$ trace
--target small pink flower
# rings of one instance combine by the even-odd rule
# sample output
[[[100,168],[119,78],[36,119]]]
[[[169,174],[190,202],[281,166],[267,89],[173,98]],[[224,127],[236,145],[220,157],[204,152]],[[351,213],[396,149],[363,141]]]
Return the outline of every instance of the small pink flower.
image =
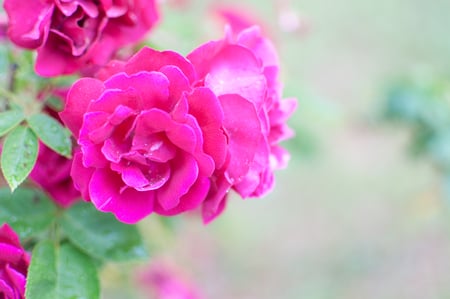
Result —
[[[257,24],[261,27],[263,26],[263,22],[255,15],[253,13],[249,7],[229,5],[214,5],[213,10],[214,14],[218,16],[225,24],[229,25],[234,32],[239,32],[253,26]]]
[[[187,57],[193,64],[199,76],[198,86],[203,86],[212,90],[218,97],[224,112],[224,128],[228,137],[229,147],[228,163],[216,171],[212,180],[211,192],[203,205],[203,213],[204,221],[208,222],[218,215],[224,207],[227,192],[231,188],[237,191],[243,198],[263,195],[272,189],[274,181],[273,170],[284,167],[289,159],[289,154],[277,144],[281,141],[290,137],[294,134],[286,125],[286,121],[295,109],[296,99],[281,100],[281,86],[278,80],[279,65],[277,55],[272,43],[261,35],[258,27],[250,27],[236,34],[228,28],[226,39],[206,43],[193,51]]]
[[[139,281],[140,285],[151,294],[154,295],[150,298],[161,299],[199,299],[204,298],[200,295],[199,291],[194,288],[192,284],[188,282],[180,272],[175,267],[169,266],[166,262],[158,261],[152,263],[146,271],[140,274]]]
[[[115,62],[98,74],[101,79],[87,78],[81,79],[74,84],[68,94],[65,110],[60,114],[63,121],[76,137],[81,148],[75,154],[71,173],[76,187],[80,190],[84,199],[92,202],[98,210],[113,213],[121,221],[128,223],[135,223],[154,211],[163,215],[173,215],[196,208],[203,202],[210,188],[210,178],[216,168],[220,168],[225,162],[227,151],[226,136],[222,130],[223,112],[219,101],[212,91],[204,87],[192,88],[192,83],[197,79],[191,63],[178,54],[170,51],[160,52],[145,47],[127,62]]]
[[[30,261],[30,257],[26,251],[22,247],[18,236],[17,235],[8,224],[3,224],[0,228],[0,298],[9,299],[24,299],[26,279],[28,268]]]
[[[155,23],[158,18],[154,0],[102,0],[98,1],[90,0],[31,0],[27,1],[5,0],[4,6],[9,18],[8,36],[18,46],[30,49],[37,49],[38,54],[36,64],[36,72],[43,76],[54,76],[73,73],[79,70],[89,73],[108,62],[114,52],[123,46],[140,40]]]

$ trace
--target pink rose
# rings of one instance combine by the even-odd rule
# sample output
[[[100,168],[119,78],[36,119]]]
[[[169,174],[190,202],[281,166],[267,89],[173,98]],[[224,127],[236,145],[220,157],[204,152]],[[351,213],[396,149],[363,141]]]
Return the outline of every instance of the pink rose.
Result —
[[[281,101],[281,87],[278,81],[278,58],[272,42],[261,36],[259,27],[251,27],[235,34],[228,28],[226,39],[209,42],[196,49],[187,56],[194,66],[199,76],[197,86],[203,86],[212,90],[218,97],[222,105],[224,113],[224,128],[229,140],[229,153],[228,162],[223,168],[216,171],[212,180],[211,192],[203,205],[203,213],[204,221],[208,222],[220,213],[224,206],[227,192],[231,188],[237,191],[243,198],[263,195],[272,189],[274,181],[273,170],[284,167],[289,157],[288,153],[277,144],[281,141],[292,136],[292,131],[286,126],[286,121],[295,109],[296,103],[295,99]]]
[[[11,228],[8,224],[3,224],[0,228],[0,298],[9,299],[24,299],[26,279],[30,258],[27,252],[22,247],[18,236]]]
[[[155,23],[158,18],[154,0],[98,0],[31,0],[27,1],[5,0],[4,6],[9,18],[8,36],[18,46],[30,49],[37,49],[36,72],[43,76],[53,76],[72,73],[80,70],[89,73],[108,62],[114,52],[123,46],[140,40]]]
[[[74,186],[70,172],[72,163],[72,159],[67,159],[46,146],[42,143],[40,143],[38,157],[35,165],[30,175],[31,180],[37,184],[45,191],[49,194],[51,199],[57,204],[64,208],[66,208],[81,198],[81,194]]]
[[[203,298],[198,291],[184,276],[178,269],[164,261],[156,261],[151,264],[145,272],[140,273],[139,282],[149,293],[153,295],[151,298],[162,299],[199,299]]]
[[[134,223],[153,212],[165,215],[172,215],[196,208],[202,203],[210,189],[210,178],[216,168],[220,168],[225,162],[227,152],[226,137],[222,129],[223,117],[222,107],[213,92],[206,87],[191,88],[192,83],[197,79],[193,67],[187,60],[178,54],[170,51],[160,52],[145,47],[126,63],[115,62],[99,74],[101,79],[87,78],[81,79],[74,84],[68,94],[65,110],[60,113],[61,118],[77,139],[81,149],[75,154],[71,173],[76,187],[80,190],[84,199],[92,202],[98,210],[113,213],[121,222]]]

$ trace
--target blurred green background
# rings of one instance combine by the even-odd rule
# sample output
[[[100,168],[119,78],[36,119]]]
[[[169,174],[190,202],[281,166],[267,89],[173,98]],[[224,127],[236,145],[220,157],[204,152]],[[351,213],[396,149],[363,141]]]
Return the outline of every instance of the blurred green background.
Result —
[[[410,125],[396,126],[383,119],[388,91],[403,78],[411,78],[418,84],[427,84],[436,76],[445,78],[450,72],[450,0],[362,0],[328,1],[324,0],[260,1],[179,1],[163,2],[163,19],[159,26],[149,37],[152,45],[161,49],[174,49],[186,54],[200,43],[222,37],[223,26],[213,14],[213,8],[220,4],[243,8],[261,21],[279,50],[286,97],[296,96],[300,104],[290,123],[297,133],[296,137],[285,144],[293,155],[288,169],[277,173],[277,187],[266,198],[243,200],[233,196],[224,214],[206,228],[196,217],[182,217],[164,227],[155,216],[140,224],[155,258],[167,259],[178,265],[207,298],[220,299],[355,299],[450,298],[450,210],[443,194],[443,176],[436,162],[426,156],[414,159],[408,152],[412,136]],[[112,265],[104,271],[105,298],[124,298],[129,295],[130,282],[122,272],[123,266]]]

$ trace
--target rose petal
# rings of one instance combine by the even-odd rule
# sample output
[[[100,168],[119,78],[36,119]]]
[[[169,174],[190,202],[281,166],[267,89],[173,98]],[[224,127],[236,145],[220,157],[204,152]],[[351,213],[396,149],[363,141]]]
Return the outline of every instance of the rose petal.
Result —
[[[4,298],[17,298],[17,297],[14,290],[5,280],[1,279],[0,280],[0,294],[3,294]]]
[[[16,247],[21,247],[20,241],[18,236],[12,228],[6,223],[4,223],[0,228],[0,243],[4,243],[12,245]]]
[[[229,45],[225,47],[212,59],[210,72],[205,78],[205,86],[211,88],[217,96],[228,94],[237,94],[247,99],[256,105],[257,108],[261,107],[265,98],[266,88],[266,80],[262,72],[262,68],[251,51],[243,47],[235,45]]]
[[[135,166],[131,166],[127,167],[121,172],[122,178],[125,184],[129,186],[134,188],[139,191],[146,191],[155,190],[161,187],[169,180],[170,176],[170,168],[167,164],[153,163],[154,164],[147,167],[142,167],[147,169],[141,169]]]
[[[40,47],[47,37],[50,26],[50,22],[54,7],[53,1],[28,1],[4,0],[4,6],[5,10],[8,15],[8,36],[14,43],[24,48],[33,49]]]
[[[132,224],[137,222],[148,215],[153,211],[154,193],[137,191],[131,188],[121,189],[123,187],[123,183],[118,175],[105,169],[96,169],[89,186],[89,190],[92,201],[98,210],[105,212],[112,212],[116,217],[119,220],[126,223]]]
[[[176,215],[186,211],[195,209],[203,202],[205,198],[208,193],[210,185],[210,180],[206,177],[199,177],[194,184],[190,189],[189,192],[181,197],[178,205],[171,209],[167,210],[160,206],[157,201],[155,207],[155,212],[161,215],[168,216]]]
[[[260,28],[257,26],[253,26],[240,32],[237,39],[238,44],[246,47],[252,51],[262,62],[264,67],[269,66],[279,66],[278,56],[275,48],[273,44],[266,38],[262,36]]]
[[[189,80],[186,76],[181,70],[181,69],[176,66],[171,65],[167,65],[162,67],[159,71],[165,75],[170,82],[169,91],[171,102],[177,102],[181,98],[182,94],[188,91],[191,89]]]
[[[90,201],[89,190],[89,184],[94,171],[94,168],[87,168],[83,166],[83,156],[81,152],[77,151],[74,155],[72,167],[71,172],[71,176],[73,179],[75,188],[81,192],[82,198],[86,201]]]
[[[229,137],[229,145],[230,161],[227,169],[227,173],[232,183],[239,182],[247,173],[254,158],[256,153],[265,150],[260,148],[261,144],[260,141],[262,137],[260,122],[254,106],[247,100],[237,95],[225,95],[219,97],[224,113],[224,126]]]
[[[176,146],[190,153],[194,152],[197,140],[192,128],[184,124],[175,123],[172,119],[169,114],[164,111],[157,109],[151,109],[140,114],[135,121],[137,122],[136,129],[136,135],[142,135],[156,133],[165,131],[168,139]]]
[[[179,68],[192,84],[196,78],[195,72],[193,67],[189,61],[178,53],[171,51],[166,51],[160,52],[147,47],[145,47],[142,49],[129,60],[125,68],[128,74],[132,74],[140,72],[143,70],[150,71],[158,71],[165,66],[169,65],[173,65]]]
[[[224,134],[222,126],[223,120],[223,112],[219,101],[212,91],[206,88],[196,88],[189,97],[189,111],[195,118],[198,122],[204,136],[203,145],[204,152],[211,156],[214,160],[216,169],[220,169],[224,164],[227,152],[227,136]]]
[[[9,279],[12,283],[13,288],[22,296],[25,294],[25,290],[26,278],[25,273],[21,273],[13,268],[9,265],[6,265],[5,269],[7,276],[8,274]]]
[[[115,75],[106,81],[105,82],[106,88],[120,90],[122,94],[126,92],[132,92],[139,97],[139,102],[128,102],[126,97],[120,95],[121,104],[126,105],[134,109],[138,109],[140,110],[152,108],[158,108],[166,110],[174,104],[169,99],[169,82],[163,73],[142,71],[131,75],[120,73]],[[114,105],[110,99],[101,99],[94,104],[92,109],[96,109],[103,110],[107,109],[111,110]]]
[[[144,157],[152,161],[164,163],[174,158],[176,154],[177,150],[175,146],[168,140],[164,133],[155,133],[151,134],[136,134],[133,140],[132,150],[141,152]]]
[[[171,165],[173,170],[169,181],[161,188],[156,191],[156,198],[160,206],[165,210],[170,210],[179,204],[181,197],[187,193],[198,178],[198,173],[199,171],[198,166],[195,160],[191,155],[185,154],[179,154],[174,160],[173,158]]]
[[[202,205],[202,213],[203,223],[207,224],[216,218],[222,212],[225,207],[228,193],[232,185],[223,174],[219,174],[211,179],[211,187],[207,196],[205,200]]]
[[[87,110],[90,103],[99,97],[104,92],[104,83],[96,79],[88,78],[83,78],[75,82],[68,93],[64,111],[59,114],[62,120],[71,131],[76,138],[78,137],[80,128],[81,128],[83,121],[83,117]]]

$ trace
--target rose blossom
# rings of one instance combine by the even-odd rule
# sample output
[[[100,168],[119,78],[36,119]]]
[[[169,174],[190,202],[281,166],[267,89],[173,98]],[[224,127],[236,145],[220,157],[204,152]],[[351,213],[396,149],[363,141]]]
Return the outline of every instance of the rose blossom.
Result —
[[[29,254],[21,247],[19,238],[15,232],[11,228],[8,224],[3,224],[0,228],[0,298],[9,299],[24,299],[27,272],[30,260]]]
[[[158,260],[152,263],[145,272],[139,273],[138,280],[139,284],[151,294],[153,294],[152,298],[161,299],[199,299],[204,298],[191,282],[187,280],[183,274],[177,268],[165,261],[161,260]]]
[[[81,192],[84,199],[92,202],[98,210],[112,213],[121,221],[128,223],[135,223],[154,211],[163,215],[172,215],[196,208],[202,203],[209,191],[210,185],[210,177],[216,168],[220,168],[225,163],[226,153],[226,136],[222,130],[223,112],[217,97],[206,87],[191,88],[192,83],[197,79],[192,65],[179,54],[170,51],[160,52],[145,47],[127,62],[114,62],[99,74],[100,79],[88,78],[81,79],[74,84],[68,93],[65,110],[60,113],[61,118],[77,139],[80,149],[75,154],[71,172],[75,185]]]
[[[8,36],[18,46],[30,49],[37,49],[36,72],[43,76],[53,76],[72,73],[81,69],[87,74],[108,62],[114,52],[123,46],[137,41],[143,38],[144,34],[154,25],[158,18],[154,0],[98,0],[31,0],[27,1],[5,0],[4,6],[9,18]]]
[[[218,97],[224,112],[224,128],[228,137],[229,147],[228,163],[216,171],[212,180],[211,191],[203,206],[203,213],[204,221],[208,222],[220,213],[224,206],[228,190],[233,187],[243,198],[261,196],[272,189],[274,181],[273,170],[284,167],[289,159],[289,153],[278,145],[280,141],[292,136],[292,131],[286,126],[286,121],[295,109],[296,99],[281,100],[281,86],[277,79],[279,70],[277,54],[271,42],[267,39],[261,36],[259,28],[254,26],[235,34],[228,27],[226,39],[208,42],[195,50],[186,57],[193,63],[199,77],[197,86],[203,86],[211,89]]]

